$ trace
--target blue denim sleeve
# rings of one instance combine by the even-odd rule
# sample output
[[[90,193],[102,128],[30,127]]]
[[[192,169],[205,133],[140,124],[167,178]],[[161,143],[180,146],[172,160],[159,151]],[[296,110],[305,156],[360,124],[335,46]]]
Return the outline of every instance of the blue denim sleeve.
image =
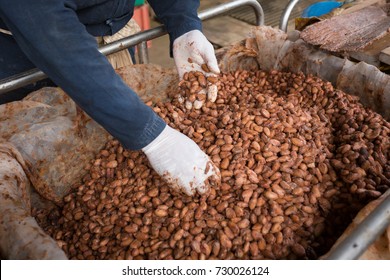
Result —
[[[0,0],[0,16],[13,34],[15,39],[22,50],[35,66],[42,70],[58,85],[90,116],[123,144],[125,148],[136,150],[144,147],[157,137],[165,127],[164,121],[139,99],[135,92],[128,87],[116,73],[106,58],[98,50],[95,38],[88,34],[84,26],[78,19],[74,10],[66,5],[67,1],[27,0]]]
[[[197,14],[200,2],[199,0],[167,0],[163,1],[159,0],[147,0],[150,4],[155,12],[157,16],[166,27],[169,34],[170,39],[170,43],[171,57],[172,55],[172,46],[175,39],[188,32],[193,30],[197,30],[202,31],[202,24]]]

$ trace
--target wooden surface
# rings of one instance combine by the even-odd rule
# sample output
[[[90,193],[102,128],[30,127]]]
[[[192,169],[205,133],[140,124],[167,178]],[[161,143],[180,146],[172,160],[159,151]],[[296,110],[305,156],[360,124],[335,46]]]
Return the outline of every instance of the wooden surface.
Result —
[[[247,38],[247,36],[253,26],[236,19],[232,18],[228,16],[224,16],[209,20],[208,20],[203,23],[203,31],[208,40],[214,44],[218,45],[221,47],[229,46],[243,39]]]
[[[384,63],[390,65],[390,47],[387,48],[381,51],[380,55],[379,56],[379,60]]]
[[[390,34],[388,33],[383,37],[375,41],[370,45],[356,52],[351,52],[350,54],[352,58],[371,64],[375,66],[379,66],[381,61],[390,64],[390,57],[388,57],[388,54],[381,55],[386,57],[388,62],[381,60],[380,55],[383,50],[390,47]]]
[[[370,45],[376,40],[378,40],[387,34],[390,27],[390,17],[388,17],[385,11],[378,7],[370,6],[351,14],[337,16],[311,25],[301,32],[301,38],[308,43],[314,45],[318,45],[322,49],[334,52],[356,52]]]
[[[356,1],[352,3],[351,7],[350,7],[342,12],[342,14],[349,14],[357,11],[369,6],[376,5],[382,5],[386,4],[386,0],[362,0],[360,1]]]

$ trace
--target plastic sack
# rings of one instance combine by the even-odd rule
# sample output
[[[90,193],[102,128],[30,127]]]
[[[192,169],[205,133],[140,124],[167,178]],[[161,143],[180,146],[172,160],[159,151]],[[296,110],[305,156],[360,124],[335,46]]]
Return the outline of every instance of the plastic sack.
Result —
[[[83,168],[93,157],[95,152],[101,148],[110,137],[108,133],[79,109],[71,99],[61,90],[57,88],[44,88],[31,94],[21,101],[8,103],[0,106],[0,142],[9,142],[18,150],[25,162],[23,168],[36,191],[44,198],[57,204],[61,204],[62,198],[70,189],[72,185],[78,182],[84,173]]]
[[[0,144],[0,235],[0,256],[4,256],[10,259],[67,259],[65,253],[58,247],[57,243],[42,230],[30,213],[30,192],[29,194],[30,183],[22,167],[25,163],[19,152],[11,144]]]

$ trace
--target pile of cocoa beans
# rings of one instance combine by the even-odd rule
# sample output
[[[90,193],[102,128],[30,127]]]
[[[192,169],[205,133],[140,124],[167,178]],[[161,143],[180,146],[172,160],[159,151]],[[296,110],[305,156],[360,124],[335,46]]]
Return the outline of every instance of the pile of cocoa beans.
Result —
[[[65,197],[63,208],[52,212],[42,225],[71,259],[316,259],[330,248],[362,207],[385,192],[390,187],[390,124],[376,113],[362,106],[357,99],[333,88],[331,84],[312,76],[274,71],[224,73],[210,81],[218,87],[218,95],[216,101],[201,97],[201,108],[187,107],[185,98],[190,96],[207,86],[205,77],[199,74],[187,75],[177,96],[182,96],[167,103],[156,104],[152,107],[168,124],[192,138],[211,158],[221,171],[222,183],[205,195],[191,197],[171,190],[151,168],[142,152],[125,150],[117,140],[111,140],[86,169],[88,173],[81,184]]]

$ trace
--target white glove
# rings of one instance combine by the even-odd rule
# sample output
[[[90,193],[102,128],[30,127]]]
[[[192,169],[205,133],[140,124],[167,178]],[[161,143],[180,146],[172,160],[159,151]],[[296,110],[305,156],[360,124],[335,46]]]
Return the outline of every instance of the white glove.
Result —
[[[206,73],[202,70],[201,65],[206,63],[210,71],[218,75],[220,72],[215,54],[214,49],[212,45],[203,34],[203,33],[198,30],[194,30],[184,34],[176,39],[173,43],[173,52],[174,60],[181,80],[183,77],[184,73],[192,71],[200,71],[204,73],[209,76],[211,73]]]
[[[209,185],[218,184],[220,181],[220,173],[218,168],[214,165],[210,159],[198,146],[195,142],[183,134],[175,130],[167,125],[160,135],[148,145],[142,149],[154,170],[167,181],[170,186],[183,191],[189,195],[193,195],[197,191],[202,194],[208,191]]]

